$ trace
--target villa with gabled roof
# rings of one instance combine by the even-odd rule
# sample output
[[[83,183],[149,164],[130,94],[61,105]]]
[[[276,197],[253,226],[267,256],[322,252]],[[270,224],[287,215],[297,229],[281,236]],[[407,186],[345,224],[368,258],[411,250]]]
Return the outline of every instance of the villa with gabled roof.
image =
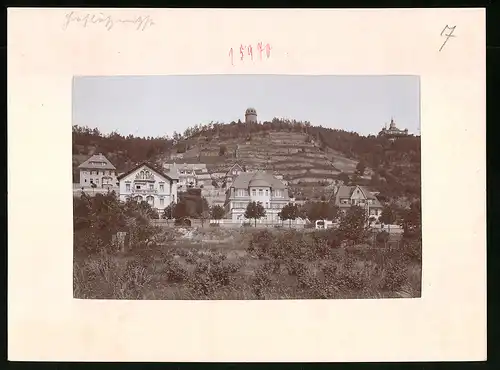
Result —
[[[245,220],[244,214],[249,202],[261,202],[266,211],[266,221],[279,221],[279,213],[284,206],[290,202],[287,188],[283,182],[269,173],[260,170],[255,172],[241,172],[227,189],[225,207],[227,217],[236,222]]]
[[[366,209],[369,216],[372,216],[378,219],[382,211],[383,206],[381,204],[374,194],[369,191],[366,187],[357,185],[351,186],[340,185],[338,188],[334,196],[336,206],[338,206],[343,213],[352,206],[357,205]]]
[[[93,155],[78,166],[80,173],[80,188],[109,188],[117,186],[117,182],[116,167],[101,153]]]
[[[165,172],[150,163],[144,162],[137,165],[128,171],[122,174],[118,177],[119,185],[119,199],[124,202],[130,200],[141,201],[145,201],[149,203],[153,209],[157,210],[160,214],[169,205],[178,201],[177,196],[177,186],[179,179],[179,175],[176,168],[171,168],[169,172]]]

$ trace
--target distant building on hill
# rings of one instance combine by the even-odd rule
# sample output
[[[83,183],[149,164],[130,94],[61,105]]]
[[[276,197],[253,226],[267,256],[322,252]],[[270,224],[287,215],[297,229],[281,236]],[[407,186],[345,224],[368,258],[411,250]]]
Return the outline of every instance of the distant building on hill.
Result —
[[[397,128],[395,123],[393,119],[391,117],[391,120],[389,128],[385,127],[383,127],[381,131],[378,133],[379,137],[385,137],[389,138],[389,140],[393,141],[398,138],[401,137],[408,136],[408,129],[401,129]]]
[[[117,182],[116,167],[103,155],[101,153],[92,156],[78,166],[80,173],[80,188],[111,188],[117,186]]]
[[[278,179],[271,174],[263,171],[257,171],[255,172],[241,172],[234,180],[231,185],[226,191],[226,199],[225,203],[226,217],[236,222],[245,220],[244,216],[248,203],[253,202],[261,202],[266,211],[266,221],[279,221],[279,213],[284,206],[290,202],[290,200],[287,187]]]
[[[335,205],[339,207],[342,212],[344,212],[354,205],[356,205],[366,209],[369,216],[374,216],[377,220],[381,214],[383,208],[376,196],[365,187],[357,185],[349,186],[342,185],[337,188],[334,197],[335,201]]]
[[[253,108],[248,108],[245,113],[245,122],[248,123],[257,123],[257,113],[255,109]]]

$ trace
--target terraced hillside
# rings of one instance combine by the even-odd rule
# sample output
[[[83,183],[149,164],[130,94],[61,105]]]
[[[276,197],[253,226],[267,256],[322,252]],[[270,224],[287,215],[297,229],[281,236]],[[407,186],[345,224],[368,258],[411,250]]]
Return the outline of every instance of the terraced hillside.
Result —
[[[198,161],[206,164],[214,178],[222,177],[232,164],[236,162],[250,170],[262,169],[282,175],[290,184],[306,183],[335,182],[341,172],[354,173],[357,162],[344,157],[334,152],[324,153],[308,135],[301,133],[272,131],[253,134],[251,138],[240,140],[236,138],[212,140],[208,142],[201,138],[196,144],[197,151],[187,151],[178,162],[188,161]],[[220,153],[222,147],[224,154]]]

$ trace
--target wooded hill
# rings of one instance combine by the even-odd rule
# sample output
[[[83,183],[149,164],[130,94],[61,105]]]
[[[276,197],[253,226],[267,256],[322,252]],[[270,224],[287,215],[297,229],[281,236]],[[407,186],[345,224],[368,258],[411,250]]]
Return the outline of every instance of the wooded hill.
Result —
[[[420,182],[421,160],[420,136],[408,136],[391,142],[385,138],[373,136],[363,136],[353,132],[314,126],[307,122],[274,118],[271,122],[253,123],[233,122],[226,124],[217,122],[190,127],[182,134],[175,132],[173,137],[147,137],[123,136],[115,132],[105,136],[96,129],[73,126],[73,155],[74,181],[78,181],[77,166],[93,153],[103,153],[122,172],[139,162],[147,160],[158,164],[174,160],[178,163],[206,163],[211,173],[222,172],[235,161],[247,167],[265,169],[280,173],[289,181],[293,192],[298,194],[303,190],[313,187],[324,188],[327,180],[366,185],[379,192],[382,199],[406,198],[411,200],[420,199]]]

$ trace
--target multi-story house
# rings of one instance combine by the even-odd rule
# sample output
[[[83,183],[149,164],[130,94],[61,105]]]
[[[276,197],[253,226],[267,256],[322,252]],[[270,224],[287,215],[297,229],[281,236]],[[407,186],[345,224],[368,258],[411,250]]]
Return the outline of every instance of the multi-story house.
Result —
[[[80,188],[86,188],[94,187],[99,188],[111,188],[117,186],[117,178],[115,166],[103,155],[100,153],[96,155],[93,155],[88,159],[78,166],[80,173]],[[96,186],[92,186],[93,183]]]
[[[119,185],[119,200],[124,201],[131,199],[138,201],[146,201],[161,214],[166,207],[171,204],[177,202],[177,186],[179,177],[175,170],[165,173],[151,164],[145,163],[141,164],[122,174],[118,177]]]
[[[278,179],[271,174],[263,171],[258,171],[254,172],[241,172],[234,180],[231,185],[226,191],[226,199],[225,203],[226,217],[236,222],[245,220],[244,214],[249,202],[261,202],[266,211],[266,215],[265,219],[268,221],[279,221],[278,215],[281,210],[290,200],[286,186]]]
[[[163,166],[165,170],[177,170],[179,177],[179,181],[178,185],[179,189],[185,190],[189,188],[194,188],[199,187],[202,183],[200,180],[200,175],[205,175],[202,180],[205,181],[207,176],[210,178],[210,175],[207,169],[206,164],[200,163],[182,163],[178,164],[174,163],[165,163]]]
[[[369,217],[375,217],[377,220],[381,214],[383,207],[374,194],[364,187],[359,185],[349,186],[342,185],[337,188],[335,195],[335,205],[338,206],[343,213],[352,206],[355,205],[365,208]]]

